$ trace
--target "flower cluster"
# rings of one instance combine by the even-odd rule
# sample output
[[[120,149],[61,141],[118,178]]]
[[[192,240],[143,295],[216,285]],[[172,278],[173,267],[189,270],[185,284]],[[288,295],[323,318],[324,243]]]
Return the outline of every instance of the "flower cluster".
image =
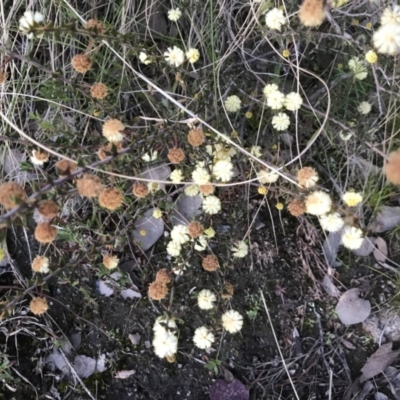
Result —
[[[39,12],[25,11],[22,17],[20,18],[19,23],[19,31],[24,34],[27,35],[28,39],[33,39],[35,35],[35,33],[36,28],[40,27],[44,20],[44,15]],[[36,36],[40,37],[40,35],[36,35]]]
[[[282,26],[286,24],[286,20],[283,11],[277,8],[272,9],[266,13],[265,20],[267,27],[273,30],[281,31]]]
[[[273,110],[280,110],[284,108],[289,111],[295,111],[299,110],[303,102],[303,100],[300,94],[296,92],[292,92],[286,95],[279,90],[278,85],[274,84],[267,84],[263,90],[263,94],[266,101],[267,106]],[[290,120],[289,115],[283,112],[279,112],[277,115],[273,116],[272,121],[272,125],[275,129],[279,131],[283,131],[287,129],[290,125]]]

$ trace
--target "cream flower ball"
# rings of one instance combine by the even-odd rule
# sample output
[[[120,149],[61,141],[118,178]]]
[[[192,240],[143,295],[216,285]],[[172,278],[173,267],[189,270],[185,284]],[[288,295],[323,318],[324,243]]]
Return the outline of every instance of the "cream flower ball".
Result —
[[[171,172],[169,179],[174,183],[178,183],[183,181],[184,179],[184,177],[181,169],[175,169],[175,170]]]
[[[177,326],[174,318],[164,315],[157,318],[154,324],[153,329],[155,335],[159,334],[163,334],[171,330],[173,331],[177,329]]]
[[[361,203],[363,199],[362,195],[360,194],[361,193],[348,191],[349,192],[344,193],[342,197],[343,201],[346,205],[350,207],[354,207]]]
[[[178,67],[183,63],[185,59],[185,55],[183,51],[179,48],[177,46],[173,46],[173,48],[168,48],[166,52],[164,54],[165,61],[169,64],[173,66]]]
[[[344,221],[340,216],[338,213],[332,213],[321,216],[319,221],[320,221],[321,226],[325,231],[330,232],[337,232],[341,230],[344,225]]]
[[[286,20],[284,16],[283,11],[277,8],[274,8],[267,13],[265,18],[267,27],[271,29],[281,31],[281,27],[286,24]]]
[[[31,266],[33,271],[36,272],[43,273],[47,273],[50,271],[49,266],[50,265],[48,257],[37,255],[34,259]]]
[[[268,95],[266,99],[267,101],[267,106],[274,110],[278,110],[282,108],[284,104],[285,100],[285,97],[283,93],[278,90],[277,90]]]
[[[359,249],[362,245],[364,240],[362,231],[358,228],[354,227],[346,226],[343,231],[342,238],[342,242],[344,246],[345,247],[351,250],[355,250]]]
[[[229,112],[236,112],[240,110],[241,106],[241,102],[240,98],[236,95],[232,95],[227,97],[224,103],[225,105],[226,110]]]
[[[357,109],[360,113],[364,115],[368,114],[371,110],[372,109],[372,105],[369,102],[363,101],[358,105]]]
[[[278,85],[274,84],[267,84],[263,89],[263,93],[266,98],[273,93],[279,91],[279,89]]]
[[[192,172],[192,176],[193,182],[197,185],[204,185],[208,183],[209,183],[211,177],[209,173],[206,168],[202,167],[198,167]]]
[[[201,309],[208,310],[212,309],[214,307],[214,303],[216,300],[216,295],[208,289],[204,289],[199,292],[197,299],[198,305]]]
[[[211,346],[215,339],[213,334],[211,333],[207,327],[203,326],[201,327],[196,329],[194,334],[193,341],[196,346],[197,347],[201,349],[207,349],[211,348]]]
[[[219,198],[213,195],[210,195],[203,199],[202,208],[207,214],[212,214],[210,215],[217,214],[221,209],[221,202]]]
[[[190,197],[193,197],[199,194],[199,186],[194,184],[195,185],[191,185],[185,188],[184,191],[185,194]]]
[[[166,248],[167,253],[171,256],[173,257],[177,257],[180,255],[181,251],[182,248],[180,244],[177,243],[172,240],[172,241],[169,242]]]
[[[392,8],[394,9],[389,8],[385,8],[382,14],[380,22],[381,22],[381,25],[385,25],[400,24],[400,8],[397,4]]]
[[[218,160],[214,165],[212,171],[217,180],[219,180],[223,182],[228,182],[233,178],[234,174],[234,170],[233,165],[230,161],[226,160]]]
[[[248,245],[243,241],[241,241],[239,242],[231,248],[234,257],[240,258],[244,258],[248,253]]]
[[[288,110],[290,111],[294,111],[299,110],[303,102],[303,100],[300,94],[296,92],[292,92],[285,96],[284,107]]]
[[[290,125],[290,120],[289,116],[285,113],[278,113],[277,115],[273,116],[272,121],[272,125],[276,130],[281,131],[287,130],[287,129]]]
[[[332,201],[330,197],[327,193],[320,191],[315,191],[306,197],[305,204],[306,208],[306,212],[313,215],[319,216],[323,215],[327,213],[331,210]]]
[[[168,11],[168,19],[174,22],[178,21],[182,14],[181,10],[178,8],[174,9],[172,9]]]
[[[263,170],[258,171],[257,174],[258,179],[260,183],[265,184],[270,183],[274,183],[278,180],[279,176],[279,174],[275,172],[276,171],[261,169]]]
[[[189,62],[189,63],[193,64],[198,61],[200,57],[200,51],[194,48],[190,48],[186,53],[186,57]]]
[[[243,325],[243,318],[241,314],[236,311],[232,310],[225,312],[222,316],[222,324],[225,330],[230,333],[235,333],[241,330]]]
[[[373,44],[376,49],[378,53],[386,54],[394,56],[400,52],[400,25],[394,24],[387,25],[383,25],[374,33],[373,38]]]
[[[176,243],[180,245],[184,244],[190,240],[190,238],[187,227],[186,225],[179,224],[174,226],[171,232],[171,239]]]

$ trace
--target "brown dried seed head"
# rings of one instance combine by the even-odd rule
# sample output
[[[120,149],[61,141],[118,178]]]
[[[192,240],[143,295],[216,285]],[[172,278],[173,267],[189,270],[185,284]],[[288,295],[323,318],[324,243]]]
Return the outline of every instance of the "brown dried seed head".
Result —
[[[168,284],[171,280],[170,274],[166,268],[162,268],[164,269],[161,269],[157,272],[155,281],[165,284]]]
[[[4,83],[7,79],[7,73],[5,71],[1,71],[0,69],[0,84]]]
[[[92,30],[96,33],[101,34],[103,34],[105,30],[105,26],[104,26],[103,22],[100,21],[95,19],[89,19],[86,24],[86,29],[88,29]]]
[[[100,178],[94,175],[86,174],[81,178],[76,181],[76,186],[79,194],[86,197],[97,197],[100,193],[102,189],[102,184]]]
[[[219,267],[219,263],[217,257],[216,257],[213,255],[209,255],[204,258],[203,257],[202,265],[203,269],[207,271],[212,272],[218,269]]]
[[[234,293],[234,288],[232,284],[228,282],[226,282],[224,286],[224,289],[222,294],[221,295],[222,298],[224,299],[228,299],[232,298],[232,297]]]
[[[176,164],[177,164],[184,160],[185,158],[185,154],[181,148],[174,148],[170,149],[167,156],[171,163]]]
[[[59,210],[58,206],[54,201],[50,200],[44,200],[39,203],[38,207],[38,211],[40,215],[44,217],[49,219],[54,218],[57,214]]]
[[[198,128],[197,128],[190,130],[187,137],[189,144],[190,144],[194,147],[197,147],[204,143],[205,139],[205,135],[202,129]]]
[[[120,132],[125,129],[125,127],[121,121],[117,119],[110,119],[103,124],[102,133],[103,131],[103,136],[107,138],[108,141],[113,142],[121,142],[124,138],[124,134]]]
[[[107,86],[102,83],[97,83],[93,85],[90,90],[91,96],[95,99],[103,99],[107,96],[108,92],[108,90]]]
[[[118,189],[114,188],[107,188],[102,190],[99,196],[99,202],[100,206],[110,210],[114,210],[120,207],[123,201],[124,197],[123,193]]]
[[[29,307],[31,312],[35,315],[41,315],[45,313],[48,309],[49,308],[46,298],[34,297],[30,302]]]
[[[290,214],[296,217],[297,217],[304,214],[306,212],[306,208],[302,201],[298,199],[294,199],[288,204],[287,208]]]
[[[149,191],[148,188],[148,186],[143,182],[138,181],[134,183],[132,191],[135,196],[139,198],[143,198],[147,196]]]
[[[396,151],[392,152],[389,154],[389,158],[386,164],[385,168],[385,172],[387,180],[391,183],[395,185],[396,185],[400,184],[400,148]]]
[[[114,144],[116,151],[121,152],[119,151],[123,150],[123,142],[112,142],[114,143],[109,142],[107,145],[100,147],[100,148],[97,153],[97,154],[100,160],[103,160],[113,154],[112,152]]]
[[[38,161],[44,163],[48,161],[49,157],[49,153],[45,151],[41,150],[33,150],[32,153],[33,157]]]
[[[308,189],[316,185],[317,182],[319,178],[317,173],[314,168],[310,167],[305,167],[301,169],[300,169],[297,174],[297,178],[300,185]]]
[[[206,196],[213,194],[215,190],[215,187],[211,184],[207,184],[203,185],[200,185],[199,187],[200,193],[201,193]]]
[[[117,268],[119,263],[119,259],[117,256],[113,255],[104,255],[103,258],[103,263],[106,268],[110,270]]]
[[[27,198],[26,194],[23,188],[19,184],[12,182],[8,182],[0,186],[0,204],[4,206],[5,209],[11,209],[15,207],[19,203]]]
[[[65,159],[61,160],[59,160],[55,165],[56,170],[58,175],[60,176],[64,176],[69,175],[76,171],[77,167],[76,163],[73,162]]]
[[[199,222],[198,221],[194,221],[189,224],[188,225],[187,227],[189,235],[193,238],[197,238],[203,234],[204,229],[203,225]]]
[[[312,27],[320,25],[324,21],[326,17],[326,13],[323,0],[304,0],[301,6],[298,14],[300,20],[303,25]]]
[[[49,224],[47,223],[40,223],[36,226],[34,234],[36,240],[41,243],[45,244],[46,243],[50,243],[56,238],[57,234],[57,229]]]
[[[167,295],[168,291],[168,289],[165,283],[157,281],[153,281],[149,286],[149,288],[148,292],[151,299],[156,300],[160,300],[164,299]]]
[[[92,66],[92,62],[90,58],[84,54],[81,54],[74,56],[71,61],[71,64],[74,69],[78,72],[83,74],[87,72]]]

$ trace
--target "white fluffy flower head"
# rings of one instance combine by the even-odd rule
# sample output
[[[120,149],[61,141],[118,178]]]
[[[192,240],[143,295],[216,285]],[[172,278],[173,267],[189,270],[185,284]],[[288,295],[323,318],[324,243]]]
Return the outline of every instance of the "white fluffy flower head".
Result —
[[[154,351],[157,356],[161,358],[170,357],[174,356],[176,354],[178,346],[178,339],[172,332],[167,332],[163,334],[156,334],[153,340]]]
[[[374,33],[373,38],[373,43],[378,53],[391,55],[394,56],[400,52],[400,25],[394,24],[396,25],[383,25]]]
[[[169,255],[173,257],[177,257],[180,255],[182,247],[181,246],[181,245],[172,240],[168,244],[166,250]]]
[[[278,110],[282,108],[284,104],[285,98],[284,94],[278,90],[277,90],[268,95],[266,99],[267,99],[267,106],[274,110]]]
[[[362,202],[363,198],[361,194],[357,192],[353,192],[349,191],[345,193],[344,193],[342,198],[345,204],[350,207],[354,207],[358,205]]]
[[[307,196],[305,203],[306,208],[306,212],[313,215],[319,216],[323,215],[327,213],[331,210],[332,201],[330,197],[327,193],[320,191],[316,191]]]
[[[197,299],[198,305],[201,309],[208,310],[213,308],[214,306],[214,302],[216,301],[216,297],[214,293],[207,289],[204,289],[199,292]]]
[[[192,173],[192,178],[194,183],[198,185],[203,185],[209,183],[210,179],[210,175],[206,168],[198,166]]]
[[[214,341],[214,335],[210,332],[208,328],[204,326],[201,327],[196,329],[194,334],[193,341],[196,346],[201,349],[209,349]]]
[[[274,171],[269,170],[269,171],[263,169],[259,171],[258,170],[257,175],[258,179],[260,183],[265,184],[270,183],[274,183],[278,180],[279,176],[279,174]]]
[[[267,84],[263,89],[263,93],[266,98],[267,98],[273,93],[277,91],[279,91],[278,85],[274,84]]]
[[[178,8],[174,9],[172,9],[168,11],[168,19],[174,22],[178,21],[182,14],[181,10]]]
[[[169,179],[174,183],[178,183],[183,181],[184,179],[183,174],[181,169],[175,169],[175,170],[171,172]]]
[[[34,32],[31,32],[32,30],[44,21],[44,15],[39,12],[25,11],[25,12],[19,21],[19,28],[20,32],[27,35],[30,40],[34,37]]]
[[[286,24],[286,20],[284,16],[283,11],[277,8],[273,8],[273,9],[269,11],[266,15],[266,24],[268,28],[276,30],[281,31],[281,27]]]
[[[174,226],[171,232],[171,239],[176,243],[180,245],[184,244],[190,240],[190,235],[189,237],[187,226],[185,225],[179,224]]]
[[[392,8],[394,9],[389,8],[385,8],[382,14],[381,19],[380,21],[383,26],[385,25],[400,24],[400,8],[397,4]]]
[[[272,125],[276,130],[281,131],[287,130],[290,125],[290,120],[289,116],[285,113],[278,113],[277,115],[273,116],[272,121]]]
[[[177,328],[177,326],[174,318],[170,317],[166,315],[164,315],[157,318],[154,324],[153,329],[155,335],[160,334],[165,334],[170,331],[173,333]]]
[[[364,79],[368,76],[368,72],[366,66],[363,61],[361,61],[359,57],[354,57],[350,59],[348,64],[353,73],[355,78],[359,80],[363,80]]]
[[[236,112],[240,110],[241,106],[241,102],[240,98],[236,95],[232,95],[227,97],[224,103],[225,105],[226,110],[229,112]]]
[[[192,185],[191,185],[185,188],[184,191],[185,194],[190,197],[193,197],[199,194],[199,189],[198,185],[194,185],[196,184]]]
[[[320,222],[321,226],[325,231],[330,232],[338,232],[344,225],[344,221],[340,216],[338,213],[329,213],[331,214],[327,214],[320,217]]]
[[[239,258],[244,258],[248,253],[248,245],[243,241],[239,241],[238,243],[234,245],[231,249],[233,253],[233,256]]]
[[[365,115],[369,113],[371,111],[372,107],[372,106],[369,102],[363,101],[358,105],[357,109],[360,113]]]
[[[210,215],[217,214],[221,209],[221,202],[219,198],[213,195],[210,195],[203,199],[202,208],[207,214],[212,214]]]
[[[222,315],[222,324],[225,330],[230,333],[235,333],[241,330],[243,325],[243,318],[241,314],[234,310],[229,310]]]
[[[223,182],[228,182],[233,178],[234,172],[233,165],[230,161],[226,160],[218,160],[214,165],[212,171],[217,180],[219,180]]]
[[[359,249],[362,245],[364,239],[363,236],[361,229],[354,227],[346,226],[343,231],[342,238],[342,242],[345,247],[351,250],[355,250]]]
[[[30,158],[31,161],[34,165],[43,166],[45,162],[47,162],[49,158],[49,154],[46,152],[42,152],[35,150],[32,151],[32,155]]]
[[[294,111],[299,110],[303,102],[303,100],[299,93],[295,92],[292,92],[287,95],[286,95],[284,103],[285,108],[290,111]]]
[[[262,156],[262,148],[259,146],[255,145],[250,148],[250,153],[256,157],[258,157],[258,158]]]
[[[168,49],[164,54],[165,59],[167,63],[173,66],[178,67],[184,62],[185,56],[184,52],[179,48],[177,46],[173,46],[173,48],[168,48]]]

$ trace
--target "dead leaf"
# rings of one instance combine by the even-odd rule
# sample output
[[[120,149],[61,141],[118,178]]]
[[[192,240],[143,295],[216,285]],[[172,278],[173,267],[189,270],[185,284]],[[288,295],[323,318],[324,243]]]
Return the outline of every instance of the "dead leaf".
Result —
[[[373,253],[375,258],[378,262],[385,262],[388,254],[388,249],[386,241],[382,238],[378,236],[375,240],[375,244],[377,247],[374,251]]]
[[[343,338],[340,338],[340,342],[348,349],[353,350],[357,349],[356,348],[351,342]]]
[[[371,310],[371,306],[369,301],[359,297],[360,291],[358,288],[354,288],[348,290],[341,296],[335,309],[341,322],[346,325],[350,325],[360,323],[367,319],[370,314]]]
[[[361,370],[362,374],[360,378],[361,383],[367,380],[372,378],[381,373],[399,357],[400,350],[392,351],[392,341],[379,347],[371,356]]]
[[[118,371],[115,376],[116,379],[126,379],[135,374],[135,370],[120,370],[122,371]]]
[[[325,275],[323,279],[322,284],[323,288],[324,288],[328,295],[335,297],[339,297],[340,296],[340,292],[339,290],[332,281],[331,277],[329,275]]]
[[[355,255],[364,257],[367,256],[373,252],[375,248],[374,241],[375,243],[375,238],[367,237],[363,240],[363,242],[360,248],[356,250],[352,251]]]
[[[323,247],[323,252],[325,256],[328,265],[333,267],[337,267],[341,265],[341,263],[340,262],[336,260],[337,254],[341,244],[341,231],[332,233],[329,233],[329,234],[324,242]]]
[[[382,206],[380,210],[376,215],[370,222],[370,229],[374,232],[379,233],[384,232],[390,230],[394,228],[400,224],[400,207]]]
[[[129,334],[128,336],[130,340],[133,345],[138,345],[140,343],[141,337],[139,333],[134,333],[136,334]]]

